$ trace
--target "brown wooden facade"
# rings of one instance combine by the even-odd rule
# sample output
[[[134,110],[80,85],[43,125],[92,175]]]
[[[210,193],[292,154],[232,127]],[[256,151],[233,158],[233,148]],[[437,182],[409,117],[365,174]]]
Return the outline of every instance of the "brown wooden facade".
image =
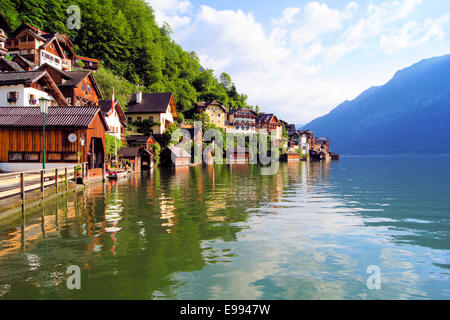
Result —
[[[83,163],[88,163],[88,169],[95,173],[101,173],[105,160],[105,134],[108,129],[108,127],[99,108],[98,111],[87,126],[81,127],[74,126],[68,127],[46,126],[46,163],[66,163],[70,164]],[[15,127],[0,127],[0,162],[5,163],[41,163],[43,160],[43,132],[42,127]],[[77,135],[77,141],[72,143],[68,140],[71,133]]]

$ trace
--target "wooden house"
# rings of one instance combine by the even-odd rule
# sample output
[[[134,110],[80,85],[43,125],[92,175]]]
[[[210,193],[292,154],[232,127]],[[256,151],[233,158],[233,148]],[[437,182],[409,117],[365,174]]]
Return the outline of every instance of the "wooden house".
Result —
[[[66,99],[53,79],[44,69],[40,71],[26,72],[12,72],[0,73],[0,106],[28,106],[37,108],[39,104],[38,100],[41,98],[50,99],[52,106],[68,106]],[[4,59],[2,62],[6,62]]]
[[[67,35],[56,32],[52,33],[46,32],[26,23],[22,23],[15,31],[11,31],[5,46],[8,50],[8,54],[15,58],[18,56],[22,57],[29,66],[34,66],[34,70],[38,68],[44,64],[48,64],[62,71],[71,71],[73,67],[77,67],[76,63],[80,60],[85,61],[86,69],[91,70],[97,70],[99,60],[84,57],[80,57],[75,54],[73,44]]]
[[[173,93],[145,93],[139,92],[132,96],[127,106],[127,110],[125,113],[129,124],[141,122],[147,120],[154,123],[152,127],[152,134],[156,135],[160,135],[164,134],[169,125],[175,122],[178,118],[178,114]]]
[[[127,137],[127,142],[130,147],[137,147],[143,149],[148,149],[148,150],[152,149],[152,147],[156,142],[153,136],[135,135],[131,135]]]
[[[160,155],[161,163],[161,165],[168,167],[172,167],[189,166],[191,162],[191,156],[187,151],[180,147],[174,146],[176,147],[170,147],[163,150]]]
[[[47,168],[65,166],[71,164],[88,163],[88,172],[91,177],[101,177],[105,159],[105,134],[109,129],[105,119],[99,107],[50,107],[46,119],[46,156]],[[42,168],[43,154],[43,118],[38,107],[34,108],[26,107],[0,107],[0,143],[2,147],[0,151],[0,170],[5,171],[32,170]]]
[[[274,132],[277,139],[282,139],[282,124],[274,114],[260,114],[256,120],[258,124],[261,129],[260,133],[264,133],[271,134]]]
[[[98,106],[100,101],[103,97],[101,92],[91,71],[72,71],[68,72],[64,72],[71,78],[64,81],[58,85],[70,105],[79,106]]]
[[[300,162],[302,158],[298,152],[296,150],[292,149],[286,153],[281,156],[281,161],[288,162]]]
[[[213,102],[198,102],[196,105],[196,109],[197,113],[204,112],[209,116],[211,123],[217,126],[218,127],[226,129],[225,128],[225,124],[227,120],[227,108],[215,100],[211,101]]]

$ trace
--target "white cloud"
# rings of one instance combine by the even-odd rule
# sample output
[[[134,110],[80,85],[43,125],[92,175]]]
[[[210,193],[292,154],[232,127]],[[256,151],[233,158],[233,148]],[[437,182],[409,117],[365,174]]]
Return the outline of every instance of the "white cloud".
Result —
[[[262,25],[253,14],[239,10],[218,10],[204,4],[194,10],[189,0],[146,0],[154,6],[159,21],[175,21],[174,32],[175,40],[183,45],[185,49],[197,52],[204,67],[213,68],[218,73],[225,71],[230,74],[241,92],[248,93],[250,104],[259,104],[265,112],[275,112],[288,121],[306,122],[327,112],[345,99],[353,98],[364,89],[380,79],[366,77],[362,80],[348,82],[342,81],[345,75],[328,74],[329,68],[338,63],[347,63],[343,58],[359,52],[366,56],[378,53],[389,53],[409,47],[416,47],[432,40],[444,40],[446,32],[445,24],[450,19],[448,15],[435,19],[429,19],[419,22],[408,19],[423,0],[388,0],[376,5],[371,0],[365,8],[361,8],[355,1],[349,2],[340,9],[330,7],[325,3],[316,1],[308,3],[300,8],[292,7],[285,8],[279,17],[273,17],[269,25]]]
[[[188,25],[191,21],[191,17],[187,16],[193,8],[192,3],[188,0],[146,0],[149,5],[153,8],[155,12],[155,16],[157,23],[161,25],[165,22],[169,23],[172,28],[175,29]]]
[[[442,41],[445,38],[446,32],[444,25],[450,21],[450,15],[447,14],[437,19],[427,19],[422,26],[417,21],[410,21],[404,24],[402,28],[394,31],[388,34],[383,35],[380,39],[380,46],[383,51],[387,53],[392,53],[412,47],[417,47],[429,41],[434,40]]]

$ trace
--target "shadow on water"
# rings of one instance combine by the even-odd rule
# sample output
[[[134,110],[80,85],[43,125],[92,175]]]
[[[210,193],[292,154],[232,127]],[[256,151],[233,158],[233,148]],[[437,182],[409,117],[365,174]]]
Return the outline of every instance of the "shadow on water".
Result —
[[[429,255],[436,270],[448,270],[449,230],[449,158],[430,160],[426,158],[381,158],[345,158],[338,163],[281,164],[279,174],[272,176],[260,176],[260,167],[249,165],[196,167],[176,169],[156,169],[149,174],[92,186],[80,193],[72,194],[30,214],[23,220],[0,227],[0,299],[61,299],[72,298],[91,299],[238,298],[237,292],[242,292],[242,298],[367,298],[392,297],[388,294],[372,295],[364,291],[366,264],[381,257],[386,261],[386,253],[404,246],[425,248],[439,251],[441,259],[436,259],[436,252],[418,251],[418,256]],[[82,289],[70,291],[66,288],[67,268],[75,264],[82,269]],[[446,296],[427,285],[414,289],[410,296]],[[393,281],[396,290],[400,292],[403,286],[417,286],[409,283],[399,285]],[[437,287],[448,285],[447,277]],[[241,280],[242,284],[233,282],[233,277]]]

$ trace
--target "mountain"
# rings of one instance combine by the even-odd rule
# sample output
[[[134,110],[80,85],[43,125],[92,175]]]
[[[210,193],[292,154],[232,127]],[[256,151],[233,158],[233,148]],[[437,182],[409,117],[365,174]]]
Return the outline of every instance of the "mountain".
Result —
[[[346,101],[326,115],[312,121],[303,127],[314,131],[319,136],[327,137],[331,139],[332,148],[335,152],[353,154],[385,154],[410,152],[421,153],[450,153],[450,54],[421,61],[396,73],[392,80],[383,86],[373,87],[365,91],[353,101]]]

